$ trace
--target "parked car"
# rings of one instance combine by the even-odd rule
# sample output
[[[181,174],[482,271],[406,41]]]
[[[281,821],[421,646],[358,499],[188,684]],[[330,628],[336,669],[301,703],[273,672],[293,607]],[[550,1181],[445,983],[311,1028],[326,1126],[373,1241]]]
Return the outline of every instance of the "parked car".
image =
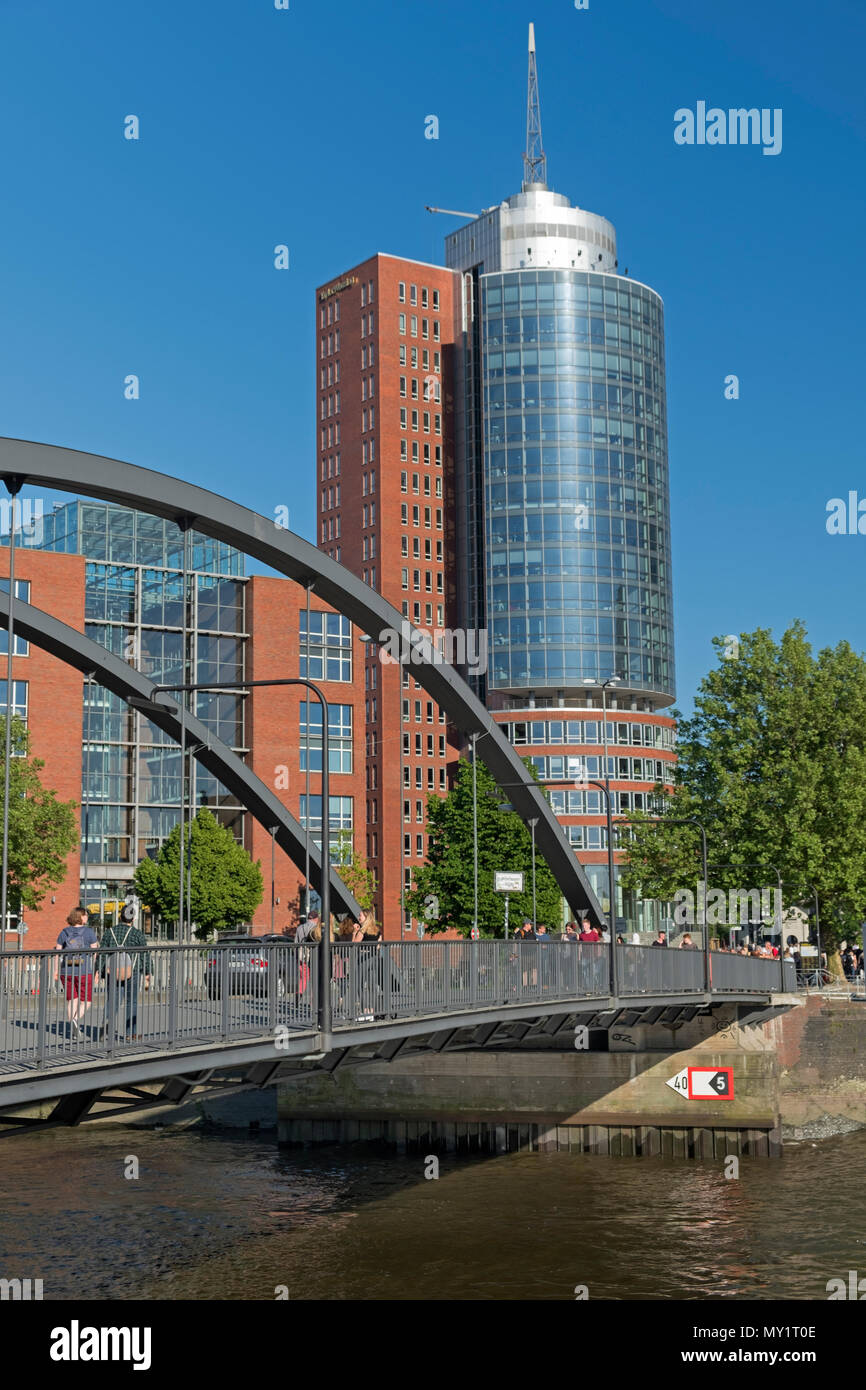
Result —
[[[271,971],[276,971],[275,995],[278,999],[303,994],[309,981],[309,965],[298,959],[298,953],[293,950],[278,952],[273,949],[275,945],[289,946],[287,937],[275,935],[253,936],[247,933],[232,933],[221,937],[218,944],[222,949],[210,953],[207,958],[205,980],[208,998],[220,999],[222,974],[225,969],[230,994],[251,994],[261,997],[267,996]]]

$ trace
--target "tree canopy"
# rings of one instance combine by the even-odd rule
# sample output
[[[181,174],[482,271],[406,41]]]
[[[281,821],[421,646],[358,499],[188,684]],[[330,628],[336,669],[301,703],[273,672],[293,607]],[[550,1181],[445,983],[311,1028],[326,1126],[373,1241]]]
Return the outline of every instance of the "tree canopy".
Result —
[[[21,718],[13,717],[10,733],[12,751],[9,791],[9,826],[7,892],[10,911],[20,913],[23,908],[36,909],[46,894],[64,880],[67,870],[66,858],[78,845],[78,831],[75,812],[77,803],[59,801],[56,792],[43,786],[40,775],[45,765],[44,761],[30,755],[30,735]],[[5,792],[5,773],[0,769],[0,799]],[[5,741],[5,718],[0,716],[0,740]]]
[[[190,863],[192,872],[190,896],[191,914],[198,937],[205,938],[214,930],[225,930],[250,922],[263,897],[263,882],[260,861],[253,862],[247,851],[207,808],[200,808],[187,831],[184,844],[185,876]],[[164,920],[177,920],[179,897],[180,826],[176,825],[161,846],[156,860],[145,858],[137,866],[134,877],[135,889],[142,901],[154,909]]]
[[[822,939],[832,944],[858,930],[866,908],[866,660],[843,641],[814,655],[802,623],[797,621],[776,642],[768,629],[741,634],[737,643],[714,638],[719,663],[701,681],[692,718],[680,720],[673,794],[658,786],[655,792],[666,800],[664,815],[673,818],[696,817],[708,831],[709,886],[723,889],[773,887],[781,873],[784,905],[810,905],[813,883],[819,895]],[[646,816],[637,819],[621,881],[652,897],[671,898],[677,890],[692,888],[701,876],[699,831],[693,826],[665,825]]]
[[[406,895],[406,903],[415,917],[425,922],[432,933],[453,928],[467,936],[473,923],[473,800],[471,763],[460,759],[454,785],[445,798],[434,795],[427,798],[427,863],[414,869],[412,889]],[[478,872],[478,920],[482,936],[504,936],[504,895],[493,890],[493,875],[496,870],[524,871],[525,892],[510,895],[510,932],[526,917],[532,917],[532,862],[531,833],[514,811],[499,809],[505,797],[484,765],[476,763],[477,786]],[[553,875],[542,858],[536,854],[536,886],[537,920],[555,929],[559,927],[561,895]],[[438,916],[431,921],[424,906],[430,896],[438,900]]]

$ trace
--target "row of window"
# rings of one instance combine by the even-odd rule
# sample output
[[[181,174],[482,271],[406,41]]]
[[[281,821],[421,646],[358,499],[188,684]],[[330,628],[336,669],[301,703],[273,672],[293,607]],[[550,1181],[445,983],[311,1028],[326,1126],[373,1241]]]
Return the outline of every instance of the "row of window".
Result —
[[[433,560],[432,547],[432,542],[430,538],[424,538],[424,559]],[[401,537],[401,555],[406,558],[409,554],[409,537],[403,533]],[[420,558],[420,537],[412,537],[412,553],[414,558]],[[436,548],[435,557],[438,562],[443,562],[443,543],[441,539],[437,539],[435,543]]]
[[[545,545],[492,552],[489,557],[490,566],[489,573],[493,580],[509,577],[520,578],[545,575],[550,577],[573,576],[597,577],[602,580],[631,580],[657,585],[667,583],[667,567],[665,561],[654,555],[621,549],[610,549],[601,545],[585,548]]]
[[[321,492],[321,508],[323,511],[332,509],[341,505],[341,485],[337,484],[335,487],[323,488]]]
[[[330,356],[340,351],[340,330],[338,329],[334,332],[322,337],[320,343],[320,357]]]
[[[595,755],[578,756],[566,755],[532,755],[529,760],[543,782],[568,781],[583,781],[605,775],[603,769],[604,757]],[[609,756],[607,760],[607,776],[613,779],[654,783],[669,780],[673,764],[662,759],[618,757]]]
[[[435,791],[437,780],[440,793],[447,789],[447,772],[445,767],[439,767],[438,770],[427,766],[426,773],[426,788],[428,792]],[[414,779],[411,767],[403,766],[403,783],[404,789],[410,789],[413,783],[416,791],[423,790],[425,785],[424,770],[419,766],[414,767]]]
[[[412,476],[412,492],[417,495],[421,492],[420,476],[416,471]],[[408,492],[408,471],[401,471],[401,481],[400,490],[403,494]],[[423,475],[423,492],[426,497],[431,495],[430,475]],[[434,493],[437,498],[441,498],[443,494],[441,477],[437,476],[435,480],[435,486]]]
[[[321,459],[321,478],[323,480],[332,476],[339,476],[341,469],[341,457],[340,453]]]
[[[508,738],[515,746],[532,745],[602,745],[605,741],[610,744],[652,747],[672,751],[675,743],[674,730],[670,727],[641,722],[607,721],[605,737],[601,719],[567,720],[558,719],[508,723],[502,726]]]
[[[409,525],[409,503],[401,503],[401,523],[404,527]],[[418,504],[412,504],[412,525],[416,527],[420,526],[420,508]],[[423,508],[424,514],[424,528],[431,529],[431,509],[428,505]],[[436,508],[436,529],[443,530],[442,513],[442,508]]]
[[[411,413],[411,429],[416,433],[419,429],[419,410],[413,409],[409,412],[406,407],[400,407],[400,428],[405,431],[409,426],[408,421]],[[442,435],[441,413],[435,413],[433,417],[434,434]],[[431,412],[423,411],[423,433],[430,433],[431,425]]]
[[[556,815],[600,815],[606,813],[606,805],[601,792],[597,790],[577,791],[550,790],[551,807]],[[630,811],[661,812],[664,808],[662,799],[645,792],[617,791],[612,789],[611,796],[612,814],[625,814]]]
[[[658,590],[635,585],[615,584],[573,580],[544,579],[527,582],[519,580],[493,585],[490,590],[490,608],[493,613],[509,611],[554,611],[565,608],[590,612],[613,612],[617,614],[645,616],[667,621],[669,608],[667,596]]]
[[[602,447],[559,445],[548,445],[542,448],[537,446],[501,448],[490,453],[488,471],[489,477],[530,478],[542,475],[602,479],[645,481],[651,485],[664,488],[666,484],[666,469],[663,461],[658,463],[634,452]]]
[[[441,402],[441,389],[439,380],[434,374],[424,378],[422,390],[424,401]],[[402,398],[406,398],[408,394],[412,400],[419,400],[419,382],[417,377],[413,377],[407,382],[406,376],[399,376],[399,393]]]
[[[436,720],[436,708],[433,701],[426,701],[426,722],[432,724]],[[413,702],[404,698],[402,702],[402,719],[405,723],[410,721],[410,709]],[[416,723],[422,722],[422,705],[425,703],[420,700],[414,700],[414,719]],[[441,709],[438,713],[438,723],[446,724],[446,715]]]
[[[341,518],[338,514],[336,517],[330,517],[322,520],[321,526],[322,530],[321,538],[323,543],[335,539],[339,539],[341,534]]]
[[[433,593],[433,573],[427,569],[424,573],[424,590],[429,593]],[[412,590],[421,591],[421,571],[415,568],[412,572]],[[404,567],[401,571],[401,587],[404,591],[409,589],[409,569]],[[435,574],[436,592],[443,593],[443,575],[440,571]]]
[[[412,337],[418,338],[418,317],[414,315],[409,315],[409,332]],[[421,318],[421,339],[428,340],[430,336],[430,321],[426,318]],[[402,312],[399,316],[399,334],[405,337],[407,330],[407,315]],[[440,341],[440,320],[433,320],[432,329],[433,341]],[[363,334],[363,318],[362,320],[362,336]]]
[[[419,349],[416,347],[399,344],[399,363],[401,367],[409,366],[414,370],[419,369]],[[420,369],[426,372],[430,370],[430,350],[423,347],[420,351]],[[432,369],[435,376],[439,376],[441,369],[441,356],[439,350],[433,350]]]
[[[409,304],[415,307],[418,303],[418,286],[414,284],[409,284]],[[432,309],[438,312],[440,305],[440,291],[435,288],[432,292]],[[405,282],[398,282],[398,301],[406,304],[406,286]],[[422,286],[420,292],[420,305],[423,309],[428,307],[428,291],[427,287]]]
[[[374,315],[372,311],[367,315],[361,315],[360,322],[360,329],[362,338],[368,335],[372,335],[374,331]]]
[[[340,321],[340,300],[337,296],[333,296],[324,304],[320,307],[320,329]]]
[[[411,444],[411,455],[413,464],[419,463],[421,456],[418,449],[423,448],[423,462],[426,467],[431,461],[431,444],[425,441],[422,446],[419,441],[413,440]],[[409,441],[401,437],[400,444],[400,454],[401,462],[407,462],[409,457]],[[439,443],[433,446],[433,458],[436,466],[442,466],[442,447]]]
[[[412,605],[411,619],[416,626],[420,625],[422,620],[421,613],[421,603],[416,601]],[[429,602],[424,605],[424,623],[428,629],[433,625],[433,605]],[[444,605],[436,605],[436,627],[441,630],[444,625]],[[410,618],[410,606],[408,600],[402,600],[402,616]]]
[[[403,732],[403,757],[412,757],[412,735],[407,732]],[[424,735],[416,732],[414,736],[414,753],[416,757],[424,756],[423,743]],[[434,743],[436,736],[432,734],[426,734],[426,757],[433,757],[437,755],[434,749]],[[446,736],[441,734],[438,737],[438,756],[441,758],[446,756]]]
[[[339,446],[341,442],[341,429],[340,422],[336,421],[334,424],[323,426],[321,432],[321,451],[329,449],[335,446]]]

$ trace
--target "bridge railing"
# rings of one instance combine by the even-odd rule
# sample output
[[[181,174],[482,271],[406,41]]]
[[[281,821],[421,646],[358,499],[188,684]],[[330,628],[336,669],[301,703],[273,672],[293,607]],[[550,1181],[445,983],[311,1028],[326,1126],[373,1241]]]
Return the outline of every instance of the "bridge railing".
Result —
[[[317,1022],[318,954],[314,944],[259,942],[253,937],[247,942],[153,946],[127,950],[5,952],[0,958],[0,1071],[112,1056],[131,1049],[165,1050],[193,1044],[267,1037],[280,1028],[314,1030]],[[487,1008],[565,1000],[606,1000],[609,996],[609,947],[602,943],[575,943],[553,938],[545,941],[430,941],[333,944],[331,988],[334,1026],[338,1029],[363,1021],[469,1013]],[[621,998],[703,996],[703,952],[625,946],[616,948],[619,991]],[[712,952],[711,986],[719,994],[771,994],[782,989],[780,962]],[[786,963],[786,990],[795,988],[794,969]]]

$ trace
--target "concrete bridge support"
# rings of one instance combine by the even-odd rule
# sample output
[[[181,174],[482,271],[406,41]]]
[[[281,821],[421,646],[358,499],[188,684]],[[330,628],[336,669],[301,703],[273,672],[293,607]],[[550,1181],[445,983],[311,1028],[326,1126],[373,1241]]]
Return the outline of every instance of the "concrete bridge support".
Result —
[[[616,1155],[665,1155],[704,1158],[743,1154],[773,1157],[781,1152],[779,1017],[772,1009],[726,1003],[684,1021],[668,1023],[661,1008],[655,1021],[632,1021],[624,1010],[609,1027],[590,1026],[586,1037],[565,1030],[550,1039],[542,1035],[480,1051],[443,1049],[435,1052],[347,1067],[328,1075],[310,1071],[278,1087],[279,1140],[283,1145],[380,1141],[404,1150],[443,1151],[579,1150]],[[732,1072],[733,1096],[690,1099],[666,1083],[688,1067]]]

